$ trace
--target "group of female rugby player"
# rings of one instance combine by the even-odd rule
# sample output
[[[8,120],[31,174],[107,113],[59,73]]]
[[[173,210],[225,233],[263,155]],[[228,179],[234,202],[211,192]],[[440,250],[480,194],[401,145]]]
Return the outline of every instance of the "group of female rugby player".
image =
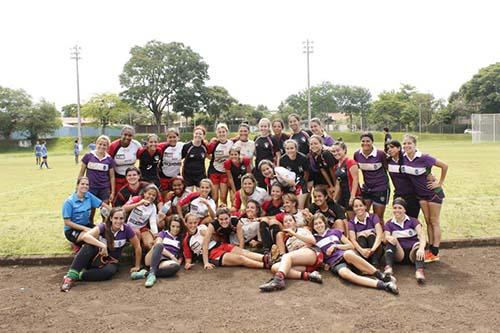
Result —
[[[308,132],[302,128],[298,115],[290,115],[288,119],[290,133],[285,133],[282,120],[260,119],[258,126],[260,133],[254,140],[249,139],[250,127],[241,123],[237,137],[229,139],[227,126],[221,123],[217,126],[215,138],[206,143],[204,127],[195,127],[191,142],[179,143],[179,133],[174,129],[168,129],[164,143],[154,134],[148,136],[144,148],[134,138],[134,128],[124,126],[120,138],[112,142],[105,135],[96,139],[96,149],[82,156],[76,191],[65,202],[63,208],[65,236],[73,245],[76,255],[60,289],[68,292],[77,280],[96,281],[110,279],[117,271],[122,250],[128,242],[133,246],[135,259],[131,272],[131,279],[146,279],[145,287],[153,287],[157,278],[176,275],[182,264],[187,271],[199,260],[207,270],[219,266],[240,266],[269,269],[275,274],[270,281],[260,286],[261,291],[279,290],[285,288],[285,278],[322,283],[321,267],[353,283],[398,294],[398,290],[393,273],[393,263],[414,264],[416,280],[421,284],[425,281],[424,262],[439,261],[440,227],[440,212],[444,194],[442,188],[447,172],[446,164],[418,150],[416,137],[406,134],[401,142],[391,139],[382,144],[385,150],[376,149],[372,133],[360,134],[361,147],[352,154],[348,152],[345,143],[335,140],[325,132],[319,119],[311,119]],[[385,207],[389,202],[389,177],[394,187],[391,218],[384,220]],[[426,236],[417,218],[421,209],[428,229]],[[104,223],[94,224],[96,207],[100,209]],[[439,179],[431,172],[434,165],[441,169]],[[207,171],[205,167],[206,158],[210,163]]]

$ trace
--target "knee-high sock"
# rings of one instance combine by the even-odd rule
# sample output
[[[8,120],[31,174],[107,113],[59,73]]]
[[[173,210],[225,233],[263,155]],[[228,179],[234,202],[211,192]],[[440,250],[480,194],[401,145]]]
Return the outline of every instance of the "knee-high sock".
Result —
[[[388,243],[385,248],[385,253],[386,265],[393,266],[394,261],[394,257],[396,250],[396,246],[389,243]]]
[[[271,232],[269,226],[266,222],[260,222],[259,228],[262,242],[262,246],[265,251],[269,251],[270,250],[273,243],[272,238]]]
[[[151,273],[156,275],[162,256],[163,248],[163,244],[155,244],[153,248],[151,263],[150,270]]]

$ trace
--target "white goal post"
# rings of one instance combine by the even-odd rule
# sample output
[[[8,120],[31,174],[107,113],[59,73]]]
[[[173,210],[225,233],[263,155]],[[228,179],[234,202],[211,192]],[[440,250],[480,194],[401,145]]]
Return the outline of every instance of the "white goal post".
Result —
[[[491,142],[500,142],[500,114],[471,114],[472,134],[472,143]]]

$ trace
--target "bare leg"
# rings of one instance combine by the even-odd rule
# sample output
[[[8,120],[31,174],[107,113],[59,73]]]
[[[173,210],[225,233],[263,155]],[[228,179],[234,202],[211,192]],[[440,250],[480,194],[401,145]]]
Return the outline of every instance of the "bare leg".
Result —
[[[141,233],[141,240],[145,251],[150,251],[152,248],[154,244],[154,241],[152,233],[149,231],[145,231]]]
[[[291,252],[285,254],[282,259],[279,265],[278,271],[284,273],[286,277],[292,266],[304,266],[313,265],[316,261],[316,255],[312,249],[306,248],[301,248],[301,249]]]
[[[303,209],[307,207],[309,205],[306,205],[310,196],[309,193],[304,193],[306,194],[301,194],[298,198],[299,203],[298,205],[298,209]]]
[[[284,236],[283,232],[279,231],[276,237],[276,244],[279,250],[280,255],[281,254],[285,254],[286,252],[286,248],[284,240]]]
[[[220,189],[220,200],[221,200],[220,204],[223,204],[227,206],[227,201],[228,187],[227,183],[222,183],[219,185]]]
[[[375,274],[376,270],[376,268],[364,259],[356,254],[353,250],[349,250],[344,253],[344,258],[347,263],[351,264],[364,273],[367,273],[371,275]]]
[[[374,214],[378,216],[382,227],[384,226],[384,215],[386,207],[385,205],[373,204],[373,210]]]
[[[357,285],[363,286],[371,288],[377,288],[377,280],[366,277],[360,276],[351,271],[349,268],[345,267],[340,269],[338,273],[341,278],[353,283]]]
[[[440,222],[440,214],[442,205],[437,203],[429,202],[428,203],[430,214],[430,224],[432,227],[432,243],[430,240],[430,244],[436,247],[439,247],[441,239]]]
[[[366,207],[366,211],[369,212],[372,205],[372,201],[368,199],[363,199],[363,201]]]
[[[212,198],[217,206],[218,206],[219,192],[219,185],[215,185],[215,183],[212,187],[211,194]]]
[[[433,244],[434,242],[434,236],[433,227],[431,223],[430,209],[429,202],[424,200],[420,200],[419,202],[423,213],[426,224],[429,243],[429,244]]]
[[[264,256],[261,254],[257,253],[242,249],[238,247],[234,247],[231,253],[244,256],[245,257],[255,261],[262,262]]]
[[[222,259],[222,266],[244,266],[250,268],[263,268],[264,266],[263,261],[259,262],[251,259],[243,255],[230,252],[225,254]]]

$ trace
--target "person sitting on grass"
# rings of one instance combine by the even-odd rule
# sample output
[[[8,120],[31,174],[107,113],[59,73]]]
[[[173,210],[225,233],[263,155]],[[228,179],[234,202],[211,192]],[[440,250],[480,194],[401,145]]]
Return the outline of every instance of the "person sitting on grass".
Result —
[[[356,254],[353,250],[353,246],[348,239],[339,229],[329,229],[326,217],[321,213],[316,213],[313,217],[310,227],[314,232],[314,237],[316,241],[316,246],[321,249],[324,256],[324,262],[332,273],[346,280],[358,285],[383,290],[397,295],[399,292],[394,278],[389,274],[383,274],[364,259]],[[360,271],[376,278],[374,279],[356,274],[350,269],[349,265],[353,266]]]
[[[90,220],[91,209],[103,207],[109,211],[111,207],[89,192],[89,179],[86,177],[80,177],[77,181],[76,191],[66,199],[63,205],[62,213],[64,221],[64,232],[66,239],[72,243],[74,252],[78,252],[83,241],[83,234],[91,229],[95,226]]]
[[[144,188],[143,193],[139,196],[134,197],[123,206],[125,213],[128,213],[127,223],[134,231],[140,240],[142,246],[145,251],[149,251],[153,247],[154,239],[158,235],[157,216],[157,211],[156,202],[160,196],[158,188],[154,184],[150,184]]]
[[[184,235],[184,231],[185,227],[183,222],[179,215],[173,215],[168,218],[166,226],[166,230],[161,231],[155,241],[155,244],[145,257],[145,265],[150,267],[149,272],[144,269],[131,274],[131,278],[134,280],[145,278],[147,276],[145,283],[145,287],[148,288],[152,287],[156,282],[156,277],[173,277],[180,269],[180,265],[182,261],[181,250],[182,239]]]
[[[85,243],[74,259],[69,270],[63,280],[61,287],[61,291],[68,292],[77,280],[88,281],[102,281],[111,279],[114,274],[118,271],[118,264],[123,248],[129,240],[134,249],[135,265],[131,268],[131,272],[139,272],[142,253],[139,240],[130,226],[125,224],[125,214],[122,208],[113,208],[105,222],[93,228],[82,236],[82,239]]]
[[[287,253],[282,256],[280,262],[273,264],[271,270],[275,275],[270,281],[264,284],[259,287],[261,291],[266,292],[281,290],[285,288],[285,278],[295,279],[299,279],[318,283],[322,283],[322,278],[320,274],[317,270],[321,266],[323,259],[323,254],[318,248],[314,247],[316,241],[310,231],[305,227],[297,227],[294,215],[286,214],[283,221],[284,226],[283,233],[285,234],[284,241]]]
[[[393,218],[386,222],[384,226],[386,246],[385,247],[385,258],[386,262],[385,273],[389,274],[393,274],[393,263],[396,262],[407,264],[414,264],[416,270],[415,275],[416,279],[419,284],[425,283],[424,266],[426,239],[421,224],[417,219],[410,217],[406,214],[406,202],[401,198],[396,198],[393,202]]]

